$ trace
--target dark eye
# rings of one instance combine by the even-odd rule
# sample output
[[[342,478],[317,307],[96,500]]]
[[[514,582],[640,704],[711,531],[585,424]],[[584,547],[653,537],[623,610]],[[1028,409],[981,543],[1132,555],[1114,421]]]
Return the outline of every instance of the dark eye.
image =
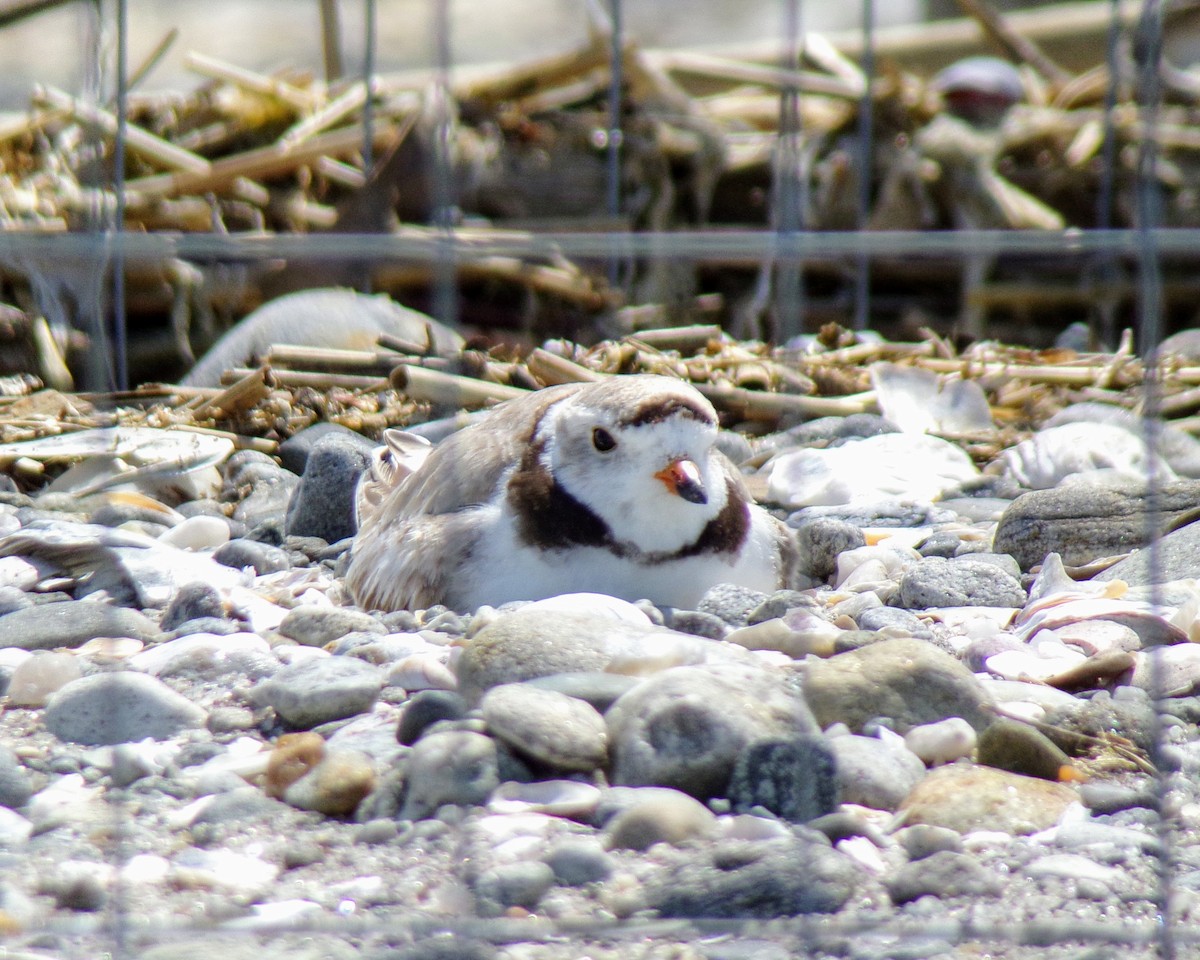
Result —
[[[603,428],[597,427],[592,431],[592,443],[596,450],[602,452],[606,452],[614,449],[617,444],[615,440],[609,432]]]

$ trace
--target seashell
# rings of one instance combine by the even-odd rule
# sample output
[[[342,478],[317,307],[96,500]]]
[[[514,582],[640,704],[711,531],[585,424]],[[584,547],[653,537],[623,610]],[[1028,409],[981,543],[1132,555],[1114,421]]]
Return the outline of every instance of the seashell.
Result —
[[[602,794],[599,788],[583,782],[567,780],[545,780],[531,783],[505,782],[495,789],[488,803],[488,809],[497,814],[536,813],[581,820],[590,818],[596,811]]]
[[[853,572],[866,563],[875,562],[882,566],[883,577],[878,576],[881,566],[873,566],[876,580],[892,579],[896,580],[910,564],[921,558],[914,549],[877,546],[863,546],[844,551],[839,554],[837,560],[837,572],[835,578],[835,586],[840,587]]]
[[[1129,478],[1142,485],[1152,468],[1161,481],[1176,479],[1175,473],[1161,456],[1148,454],[1143,439],[1120,427],[1098,423],[1072,422],[1044,429],[1002,452],[1000,461],[1007,473],[1023,486],[1032,489],[1051,489],[1067,478],[1079,480],[1099,471],[1110,471],[1119,477]]]
[[[995,429],[989,404],[982,388],[976,380],[950,377],[919,368],[880,361],[870,364],[869,373],[882,416],[906,433],[933,433],[945,435],[986,433]]]
[[[988,657],[985,663],[986,669],[991,673],[1003,679],[1012,680],[1031,680],[1044,682],[1046,679],[1073,669],[1086,660],[1086,656],[1078,652],[1056,656],[1041,656],[1032,650],[1005,650]]]
[[[717,818],[718,835],[721,839],[751,841],[769,840],[792,835],[791,830],[787,824],[779,820],[747,814],[721,816]]]
[[[43,707],[51,695],[68,683],[81,677],[82,671],[78,661],[71,653],[52,651],[38,651],[16,666],[9,681],[7,693],[9,705],[16,707]]]
[[[771,463],[768,481],[768,498],[773,502],[792,507],[868,502],[897,497],[905,500],[932,501],[977,478],[980,474],[969,456],[955,444],[935,437],[909,434],[882,434],[823,449],[802,449],[780,454]]]

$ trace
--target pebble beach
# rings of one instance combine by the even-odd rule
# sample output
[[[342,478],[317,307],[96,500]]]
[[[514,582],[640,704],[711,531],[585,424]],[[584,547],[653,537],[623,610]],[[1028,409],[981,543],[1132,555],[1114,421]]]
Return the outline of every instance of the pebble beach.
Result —
[[[1087,403],[1069,406],[983,464],[956,442],[919,430],[912,414],[970,417],[968,400],[938,414],[921,390],[885,366],[873,371],[881,412],[812,419],[761,437],[727,432],[720,441],[759,498],[796,532],[807,588],[767,594],[718,585],[691,611],[586,594],[465,611],[356,609],[341,583],[354,534],[353,491],[373,442],[331,423],[298,432],[272,456],[169,429],[98,427],[117,456],[78,455],[32,484],[29,460],[65,456],[47,442],[95,443],[84,431],[3,446],[15,472],[0,493],[0,917],[8,950],[21,957],[213,958],[262,952],[308,957],[1099,957],[1093,938],[1121,941],[1122,956],[1153,956],[1164,908],[1185,932],[1195,921],[1200,874],[1198,595],[1189,512],[1200,486],[1200,442],[1169,426],[1148,456],[1142,422]]]

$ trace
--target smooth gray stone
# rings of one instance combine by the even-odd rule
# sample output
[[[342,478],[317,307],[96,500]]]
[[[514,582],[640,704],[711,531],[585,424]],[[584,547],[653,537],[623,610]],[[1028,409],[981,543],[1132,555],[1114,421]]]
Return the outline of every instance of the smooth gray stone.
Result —
[[[1133,586],[1140,586],[1192,578],[1200,568],[1200,523],[1190,523],[1168,533],[1159,540],[1153,549],[1141,549],[1098,574],[1093,579],[1101,581],[1120,579]]]
[[[370,463],[370,450],[359,440],[337,433],[330,433],[318,440],[307,458],[304,473],[289,502],[285,523],[285,532],[289,535],[312,536],[333,543],[352,536],[357,532],[356,493],[359,479]]]
[[[493,687],[482,698],[479,707],[490,732],[519,755],[540,765],[567,772],[588,772],[605,766],[608,754],[607,730],[604,719],[589,703],[563,694],[516,683]]]
[[[796,528],[796,539],[801,558],[800,569],[806,575],[822,581],[828,580],[836,571],[838,554],[865,545],[865,536],[860,528],[844,520],[830,517],[815,517],[799,524]]]
[[[708,589],[697,605],[697,611],[717,616],[731,627],[741,627],[747,624],[750,613],[768,598],[766,594],[733,584],[718,584]]]
[[[926,773],[924,762],[901,744],[866,736],[844,735],[830,737],[827,742],[835,761],[841,801],[880,810],[895,811],[908,793]]]
[[[858,733],[871,718],[888,717],[900,734],[917,725],[957,716],[967,720],[976,730],[983,730],[993,719],[987,708],[992,701],[980,683],[964,665],[929,642],[909,637],[884,640],[822,660],[810,660],[804,681],[804,697],[823,728],[840,721]]]
[[[524,682],[529,686],[539,689],[555,691],[585,701],[601,713],[605,713],[618,698],[641,683],[642,678],[598,671],[580,671],[556,674],[551,676],[535,678]]]
[[[613,760],[612,783],[635,786],[664,786],[682,790],[701,800],[724,794],[740,754],[750,744],[760,739],[819,732],[810,710],[797,689],[777,672],[748,664],[728,663],[716,665],[674,667],[650,677],[618,700],[607,713],[610,750]]]
[[[16,809],[24,806],[34,792],[33,782],[28,772],[8,746],[0,743],[0,806]]]
[[[926,557],[910,566],[901,577],[898,598],[899,605],[910,610],[937,607],[979,606],[986,607],[1020,607],[1025,604],[1026,594],[1018,579],[995,564],[972,557],[952,560],[935,557]]]
[[[171,600],[164,612],[160,627],[162,631],[169,632],[189,621],[212,618],[217,619],[225,619],[225,606],[220,594],[212,585],[202,581],[197,581],[182,586]]]
[[[496,744],[490,737],[467,731],[432,731],[414,745],[405,762],[405,794],[400,819],[417,820],[432,817],[441,806],[449,804],[463,806],[485,803],[500,782]]]
[[[277,629],[280,634],[306,646],[321,647],[353,632],[359,632],[384,635],[386,630],[382,623],[371,615],[355,609],[339,607],[320,607],[313,605],[303,605],[294,608],[287,613]]]
[[[381,669],[360,659],[349,657],[314,657],[285,667],[252,689],[251,696],[257,704],[272,707],[289,726],[299,729],[310,729],[321,724],[358,715],[371,709],[382,690],[384,675]]]
[[[797,837],[783,837],[766,841],[726,841],[694,847],[687,856],[653,873],[644,890],[645,904],[663,917],[698,918],[771,918],[835,912],[846,903],[856,890],[861,874],[851,861],[817,840]]]
[[[968,896],[981,897],[998,897],[1003,889],[1003,885],[993,872],[986,870],[979,862],[968,855],[947,850],[934,853],[917,861],[906,864],[884,882],[890,897],[897,906],[925,896],[947,898]]]
[[[368,456],[379,445],[365,436],[342,425],[331,421],[320,421],[292,435],[278,446],[277,454],[283,466],[297,475],[303,475],[309,457],[318,442],[331,435],[336,435],[358,446]]]
[[[473,886],[480,911],[483,915],[497,916],[510,907],[534,908],[543,896],[554,884],[555,877],[552,868],[544,862],[534,860],[498,864],[485,870],[477,877]]]
[[[1073,484],[1029,492],[1016,499],[1001,518],[993,537],[994,550],[1014,556],[1023,571],[1043,562],[1048,553],[1058,552],[1066,566],[1082,566],[1097,558],[1121,554],[1146,545],[1154,532],[1162,533],[1170,529],[1200,501],[1200,480],[1181,480],[1163,484],[1158,494],[1158,505],[1163,515],[1155,522],[1147,522],[1147,498],[1141,494],[1097,485]],[[1176,561],[1181,564],[1195,555],[1190,546],[1183,549]],[[1138,564],[1130,564],[1129,571],[1136,571]],[[1105,576],[1116,576],[1111,567]]]
[[[416,693],[406,701],[397,728],[396,737],[399,743],[408,746],[415,744],[429,727],[442,720],[458,720],[467,713],[467,704],[456,692],[447,690],[423,690]]]
[[[556,882],[565,886],[579,886],[605,881],[616,868],[616,861],[598,842],[585,839],[561,841],[545,855],[544,862],[552,869]]]
[[[292,566],[288,553],[279,547],[259,541],[242,538],[233,538],[213,551],[213,559],[217,562],[236,569],[252,568],[255,575],[262,575],[287,570]]]
[[[159,627],[143,614],[133,609],[92,602],[67,601],[48,604],[40,604],[17,610],[0,617],[0,647],[14,647],[26,650],[50,650],[60,648],[76,648],[97,637],[131,637],[144,641],[154,640],[159,634]]]
[[[160,740],[172,737],[187,729],[204,726],[206,719],[205,711],[155,678],[129,670],[86,676],[65,685],[51,696],[44,710],[43,718],[47,729],[62,740],[91,745],[111,745],[149,738]]]

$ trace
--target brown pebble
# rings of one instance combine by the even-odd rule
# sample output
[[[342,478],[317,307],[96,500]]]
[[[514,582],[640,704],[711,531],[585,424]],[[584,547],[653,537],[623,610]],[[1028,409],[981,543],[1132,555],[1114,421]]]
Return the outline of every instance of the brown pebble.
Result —
[[[282,798],[288,787],[306,774],[320,762],[325,752],[325,742],[321,735],[311,732],[283,734],[276,741],[268,761],[264,785],[265,793],[276,798]]]

